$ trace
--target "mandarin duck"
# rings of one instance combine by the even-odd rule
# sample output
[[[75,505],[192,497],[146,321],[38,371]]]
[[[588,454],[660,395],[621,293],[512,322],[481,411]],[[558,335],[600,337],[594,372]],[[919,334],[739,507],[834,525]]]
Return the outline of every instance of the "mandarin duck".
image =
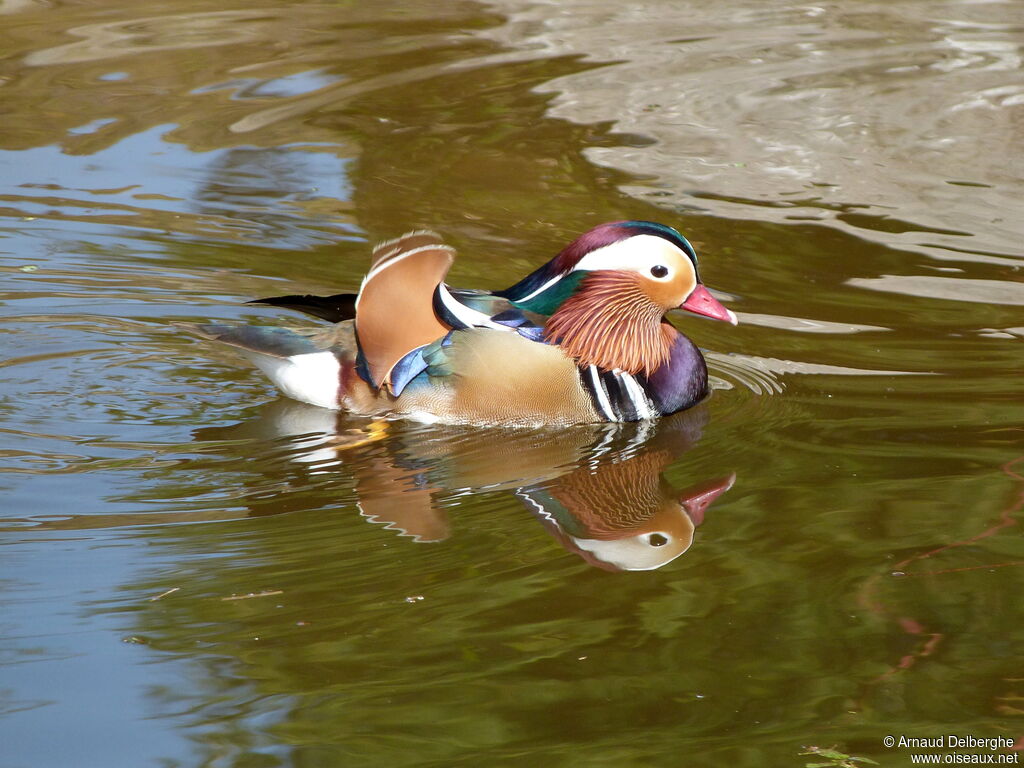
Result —
[[[720,304],[700,282],[694,248],[676,229],[654,222],[624,221],[602,224],[578,237],[548,262],[507,289],[493,292],[450,288],[444,281],[455,254],[435,233],[420,230],[379,245],[357,295],[273,297],[255,302],[303,311],[335,324],[313,333],[274,327],[203,325],[195,328],[201,335],[236,348],[262,370],[285,395],[310,404],[371,416],[396,416],[427,422],[520,425],[556,425],[647,420],[689,408],[708,394],[708,370],[699,349],[665,319],[666,312],[677,309],[736,324],[736,316]]]

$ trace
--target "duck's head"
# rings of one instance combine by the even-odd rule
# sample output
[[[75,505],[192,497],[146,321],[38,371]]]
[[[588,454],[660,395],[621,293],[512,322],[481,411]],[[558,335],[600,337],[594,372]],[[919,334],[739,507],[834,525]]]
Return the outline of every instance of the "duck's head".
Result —
[[[596,300],[619,301],[624,309],[628,303],[637,312],[642,305],[646,312],[658,311],[659,316],[672,309],[681,309],[700,315],[736,324],[736,316],[712,297],[700,281],[696,253],[687,239],[672,227],[650,221],[622,221],[602,224],[579,236],[549,262],[501,294],[523,309],[543,315],[553,316],[570,297],[587,293]]]
[[[678,333],[663,320],[666,312],[677,309],[736,324],[736,316],[717,301],[700,282],[695,251],[685,237],[671,227],[645,220],[605,223],[576,238],[551,261],[501,294],[521,309],[548,317],[543,327],[546,340],[559,346],[581,366],[595,365],[599,368],[651,375],[669,361]]]

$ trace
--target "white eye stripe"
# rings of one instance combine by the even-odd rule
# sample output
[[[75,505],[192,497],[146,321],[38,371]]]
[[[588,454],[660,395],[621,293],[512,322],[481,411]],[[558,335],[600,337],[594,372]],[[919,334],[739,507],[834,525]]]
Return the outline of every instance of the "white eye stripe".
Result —
[[[666,240],[657,236],[644,234],[634,236],[594,250],[587,254],[576,264],[573,271],[621,270],[638,272],[651,279],[666,281],[673,279],[676,272],[667,266],[679,260],[689,264],[689,258],[684,251]],[[659,278],[654,275],[651,270],[658,266],[670,269],[666,276]]]

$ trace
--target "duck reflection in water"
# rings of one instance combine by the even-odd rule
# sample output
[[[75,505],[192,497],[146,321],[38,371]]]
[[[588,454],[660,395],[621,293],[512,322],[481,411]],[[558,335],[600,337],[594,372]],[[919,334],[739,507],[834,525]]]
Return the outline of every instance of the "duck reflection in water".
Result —
[[[707,420],[706,408],[699,407],[653,423],[585,425],[558,429],[481,429],[477,427],[422,426],[399,422],[368,422],[283,399],[264,405],[258,418],[231,427],[198,429],[196,437],[202,440],[253,438],[291,441],[291,460],[304,464],[308,473],[352,473],[359,510],[367,520],[421,543],[442,541],[452,534],[446,509],[457,505],[461,492],[511,491],[562,546],[593,565],[608,570],[650,570],[664,566],[687,551],[708,507],[734,484],[735,474],[705,480],[679,491],[663,476],[667,466],[697,443]]]
[[[695,528],[701,524],[707,507],[734,484],[735,474],[691,486],[683,491],[676,491],[661,473],[673,456],[662,450],[635,455],[620,462],[612,461],[594,467],[584,466],[557,479],[546,488],[522,489],[517,494],[565,548],[578,554],[591,564],[609,570],[652,570],[663,566],[687,551],[692,544]]]

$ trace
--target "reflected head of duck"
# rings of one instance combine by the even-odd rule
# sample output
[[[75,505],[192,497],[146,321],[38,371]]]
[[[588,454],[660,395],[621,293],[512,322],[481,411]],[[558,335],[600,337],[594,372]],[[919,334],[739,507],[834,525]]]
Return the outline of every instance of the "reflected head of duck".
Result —
[[[608,570],[651,570],[662,567],[687,551],[693,542],[694,530],[702,522],[707,507],[734,484],[735,474],[692,486],[681,492],[676,491],[661,474],[667,460],[663,452],[653,451],[621,461],[580,468],[544,487],[521,489],[518,494],[561,544],[595,566]]]

